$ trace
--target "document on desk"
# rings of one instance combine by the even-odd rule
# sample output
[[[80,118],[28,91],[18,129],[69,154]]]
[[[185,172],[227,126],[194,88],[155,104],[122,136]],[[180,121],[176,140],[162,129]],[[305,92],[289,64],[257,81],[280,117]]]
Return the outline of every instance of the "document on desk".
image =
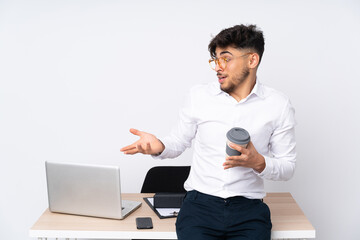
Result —
[[[177,217],[178,214],[180,210],[180,208],[154,208],[154,198],[152,197],[148,197],[150,198],[144,198],[145,201],[158,216],[161,219],[166,218]]]

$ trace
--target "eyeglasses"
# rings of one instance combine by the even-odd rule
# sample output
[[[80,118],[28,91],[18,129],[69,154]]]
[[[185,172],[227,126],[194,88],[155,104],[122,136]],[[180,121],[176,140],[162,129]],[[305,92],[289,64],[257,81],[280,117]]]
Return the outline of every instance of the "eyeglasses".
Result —
[[[243,55],[231,58],[226,57],[214,58],[209,60],[210,67],[214,70],[216,70],[216,65],[218,65],[223,71],[226,67],[228,62],[233,59],[236,58],[243,57],[253,53],[254,52],[250,52]]]

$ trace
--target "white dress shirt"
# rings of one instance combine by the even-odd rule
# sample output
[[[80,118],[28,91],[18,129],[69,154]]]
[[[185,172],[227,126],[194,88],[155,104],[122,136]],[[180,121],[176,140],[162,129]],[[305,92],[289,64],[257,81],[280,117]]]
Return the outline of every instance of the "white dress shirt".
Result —
[[[265,196],[263,179],[278,180],[287,180],[291,178],[294,172],[296,159],[296,147],[294,126],[295,126],[294,110],[288,98],[282,93],[257,82],[249,95],[239,102],[229,95],[221,90],[217,81],[209,84],[197,85],[191,89],[187,102],[181,112],[178,124],[169,135],[161,140],[165,146],[165,150],[156,158],[174,158],[180,155],[186,148],[190,147],[193,140],[194,150],[190,174],[184,185],[186,191],[195,190],[207,194],[224,198],[235,196],[242,196],[252,199],[260,199]],[[246,129],[249,133],[253,144],[258,152],[264,156],[266,164],[265,168],[260,174],[251,168],[241,167],[236,167],[224,170],[223,164],[226,157],[226,134],[232,127],[240,127]]]

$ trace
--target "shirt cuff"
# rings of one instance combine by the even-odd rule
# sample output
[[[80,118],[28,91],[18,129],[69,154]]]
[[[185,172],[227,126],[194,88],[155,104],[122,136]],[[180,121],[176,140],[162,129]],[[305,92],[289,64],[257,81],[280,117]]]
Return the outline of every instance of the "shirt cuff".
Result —
[[[259,177],[263,178],[267,178],[272,175],[271,174],[273,167],[273,163],[271,158],[269,157],[264,156],[265,160],[265,169],[261,172],[260,173],[254,170],[253,170]]]
[[[163,144],[165,147],[164,149],[160,154],[156,155],[151,155],[153,159],[157,160],[161,160],[169,157],[167,157],[169,154],[169,149],[167,147],[168,143],[167,145],[166,138],[163,139],[159,139]]]

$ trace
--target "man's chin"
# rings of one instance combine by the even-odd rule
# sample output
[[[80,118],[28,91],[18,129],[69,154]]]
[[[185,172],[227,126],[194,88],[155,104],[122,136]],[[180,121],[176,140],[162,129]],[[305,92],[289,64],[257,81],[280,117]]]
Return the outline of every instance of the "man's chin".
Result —
[[[224,84],[220,84],[220,89],[224,92],[229,93],[229,87],[228,89],[225,85],[224,87]]]

